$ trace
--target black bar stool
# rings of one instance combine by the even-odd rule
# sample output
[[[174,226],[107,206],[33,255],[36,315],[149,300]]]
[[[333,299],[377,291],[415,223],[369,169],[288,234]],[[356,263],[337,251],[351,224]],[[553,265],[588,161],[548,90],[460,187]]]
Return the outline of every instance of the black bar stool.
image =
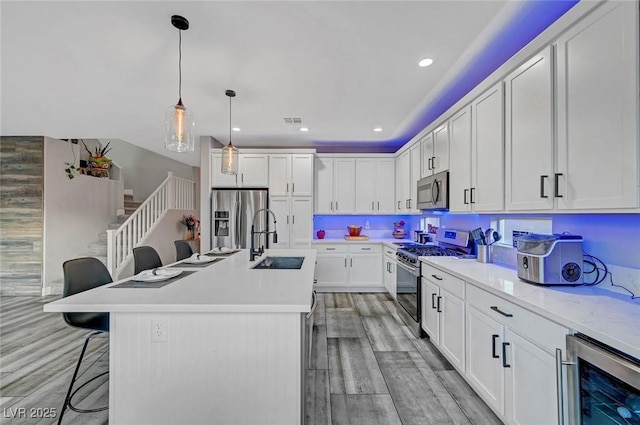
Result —
[[[58,424],[61,424],[64,413],[67,407],[72,410],[79,413],[91,413],[106,410],[108,406],[92,409],[80,409],[72,404],[72,398],[82,388],[93,381],[108,373],[108,371],[93,377],[73,391],[77,376],[90,339],[95,336],[109,331],[109,313],[80,312],[78,313],[63,313],[63,317],[66,323],[71,326],[92,331],[86,338],[65,398],[59,417]],[[63,297],[74,295],[112,282],[112,278],[104,264],[94,257],[84,257],[65,261],[63,265],[64,282],[63,287]]]
[[[134,274],[138,275],[137,274],[145,270],[148,270],[160,267],[163,265],[161,260],[157,252],[153,247],[149,246],[141,246],[139,247],[133,248],[134,262]]]

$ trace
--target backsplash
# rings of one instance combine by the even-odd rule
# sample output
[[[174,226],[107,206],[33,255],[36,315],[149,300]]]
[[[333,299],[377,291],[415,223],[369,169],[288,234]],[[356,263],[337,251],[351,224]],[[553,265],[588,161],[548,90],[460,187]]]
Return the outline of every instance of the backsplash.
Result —
[[[343,238],[347,233],[347,226],[351,225],[362,226],[362,230],[361,235],[365,235],[374,238],[391,238],[394,227],[394,222],[405,221],[405,228],[407,232],[407,238],[413,238],[412,230],[419,229],[420,216],[414,215],[314,215],[314,239],[317,239],[316,232],[321,229],[326,231],[325,238]]]
[[[583,245],[585,253],[595,256],[604,262],[612,274],[614,283],[625,286],[632,290],[636,295],[640,295],[640,250],[637,245],[640,240],[640,214],[498,214],[494,215],[464,214],[454,214],[449,213],[439,215],[441,226],[460,229],[472,229],[478,227],[487,228],[499,218],[548,218],[552,220],[552,233],[561,233],[565,232],[582,236],[584,241]],[[496,246],[494,252],[494,262],[516,268],[516,249],[508,246]],[[608,278],[597,287],[627,294],[623,289],[612,287]]]

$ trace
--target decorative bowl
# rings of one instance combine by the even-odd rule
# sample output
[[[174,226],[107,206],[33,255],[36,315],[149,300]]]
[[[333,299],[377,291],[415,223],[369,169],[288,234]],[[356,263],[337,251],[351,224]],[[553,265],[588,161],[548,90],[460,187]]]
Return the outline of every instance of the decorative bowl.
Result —
[[[351,225],[347,227],[349,234],[349,236],[360,236],[360,235],[362,228],[361,226],[357,226]]]
[[[406,230],[401,228],[397,228],[392,232],[392,236],[397,239],[402,239],[406,237]]]

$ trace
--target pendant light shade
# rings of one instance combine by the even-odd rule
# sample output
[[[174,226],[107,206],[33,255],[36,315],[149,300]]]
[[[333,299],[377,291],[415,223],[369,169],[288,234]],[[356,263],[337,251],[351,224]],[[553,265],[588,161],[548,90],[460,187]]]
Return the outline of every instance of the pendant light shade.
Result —
[[[195,138],[194,131],[195,123],[192,111],[183,105],[181,95],[181,31],[189,29],[189,23],[187,19],[178,15],[173,15],[171,19],[172,25],[179,30],[179,99],[176,105],[167,108],[165,114],[165,148],[171,151],[182,153],[189,152],[193,152],[195,147],[194,138]]]
[[[239,160],[238,149],[232,145],[231,138],[231,133],[232,129],[231,124],[231,99],[236,95],[235,91],[231,90],[226,90],[225,95],[229,97],[229,144],[222,149],[221,171],[223,174],[236,175],[238,172],[238,164]]]

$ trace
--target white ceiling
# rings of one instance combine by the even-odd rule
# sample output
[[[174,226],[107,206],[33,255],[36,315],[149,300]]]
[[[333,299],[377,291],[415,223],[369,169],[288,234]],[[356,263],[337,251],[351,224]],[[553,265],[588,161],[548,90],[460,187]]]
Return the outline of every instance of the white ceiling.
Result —
[[[211,1],[189,2],[164,1],[0,2],[1,26],[1,134],[6,135],[44,135],[59,138],[118,138],[192,165],[199,165],[199,154],[172,154],[164,149],[164,110],[178,101],[178,31],[170,24],[170,15],[179,14],[190,20],[190,29],[182,33],[183,65],[182,101],[195,113],[197,135],[209,135],[226,144],[229,138],[229,99],[223,94],[227,88],[238,92],[233,101],[233,125],[242,128],[231,136],[238,147],[287,146],[319,148],[339,144],[347,149],[357,146],[391,148],[415,135],[406,133],[411,125],[515,12],[518,1],[440,1]],[[284,124],[283,117],[300,117],[311,131],[302,134],[295,125]],[[417,61],[424,57],[432,57],[436,62],[429,68],[418,68]],[[383,132],[372,132],[379,125]]]

